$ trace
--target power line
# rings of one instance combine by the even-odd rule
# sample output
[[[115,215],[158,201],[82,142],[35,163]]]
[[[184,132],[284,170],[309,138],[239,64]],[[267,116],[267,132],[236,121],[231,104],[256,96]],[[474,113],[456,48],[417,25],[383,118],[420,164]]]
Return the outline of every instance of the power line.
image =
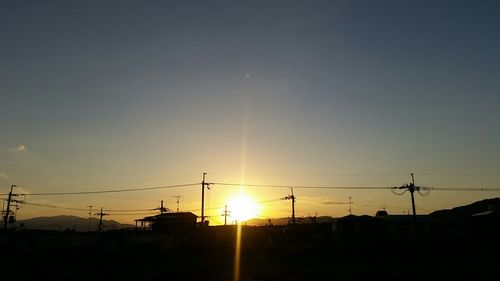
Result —
[[[61,209],[79,211],[89,211],[89,209],[80,208],[66,207],[53,205],[43,204],[31,202],[21,201],[20,203],[27,205],[35,206],[40,207],[46,207],[50,208]],[[146,212],[151,210],[149,209],[111,209],[106,211],[115,212]]]
[[[260,184],[242,184],[236,183],[214,182],[212,183],[205,183],[205,185],[234,186],[273,188],[289,188],[291,187],[299,189],[323,189],[368,190],[384,190],[397,188],[393,186],[320,186],[298,185],[282,185]],[[188,184],[170,185],[162,186],[137,188],[106,190],[83,191],[67,192],[55,192],[33,193],[21,193],[18,195],[29,196],[48,196],[71,195],[99,194],[112,193],[129,192],[151,190],[196,186],[201,183],[190,183]],[[471,192],[483,191],[486,192],[500,191],[500,187],[431,187],[421,186],[423,189],[435,191],[448,191]],[[0,194],[0,196],[7,196],[8,193],[4,194]]]
[[[358,190],[385,190],[389,189],[392,190],[400,187],[388,186],[319,186],[297,185],[292,184],[288,185],[278,185],[256,184],[246,184],[232,183],[214,182],[210,185],[230,186],[247,187],[253,187],[276,188],[289,188],[291,187],[301,189],[335,189]],[[438,187],[420,186],[423,190],[442,191],[500,191],[500,187]]]
[[[500,191],[500,187],[482,188],[484,187],[461,187],[463,188],[455,187],[430,187],[431,190],[436,191]]]
[[[396,176],[400,176],[407,175],[407,173],[377,173],[379,174],[373,173],[348,173],[344,174],[340,173],[336,174],[337,173],[330,173],[326,174],[246,174],[247,177],[377,177]],[[214,175],[231,176],[240,176],[240,174],[222,173],[210,173]]]
[[[166,180],[190,177],[198,174],[194,174],[189,174],[174,176],[165,177],[151,178],[138,179],[126,181],[114,181],[92,182],[65,182],[51,183],[60,186],[66,186],[73,185],[71,186],[80,185],[96,185],[115,184],[113,185],[120,184],[127,184],[145,182],[155,181]]]
[[[368,207],[373,208],[381,208],[381,206],[379,205],[360,204],[355,204],[353,203],[354,206]],[[407,209],[407,207],[395,206],[389,206],[385,205],[385,208],[396,209]],[[417,207],[417,209],[421,209],[423,208]]]
[[[371,190],[382,190],[395,188],[392,186],[385,186],[387,187],[379,186],[318,186],[296,185],[278,185],[256,184],[248,184],[230,183],[216,182],[211,183],[211,185],[231,186],[252,187],[256,187],[279,188],[291,188],[291,187],[299,189],[348,189]]]
[[[73,195],[96,194],[109,193],[128,192],[139,191],[150,190],[163,189],[181,187],[186,187],[199,185],[199,183],[191,183],[189,184],[171,185],[151,187],[137,188],[124,189],[106,190],[85,191],[67,192],[58,192],[36,193],[24,193],[19,195],[39,196],[43,196],[66,195]]]
[[[455,173],[433,173],[429,172],[431,173],[419,173],[419,175],[428,176],[500,176],[500,173],[494,173],[496,172],[489,173],[485,172],[487,173],[476,172],[478,173],[471,172]]]
[[[113,213],[108,213],[108,215],[113,216],[126,216],[126,215],[130,216],[134,215],[132,216],[147,215],[153,215],[156,213],[152,212],[150,213],[117,213],[119,214]]]
[[[34,206],[41,207],[53,208],[58,209],[72,210],[77,211],[89,211],[89,209],[79,208],[66,207],[58,206],[43,204],[28,202],[23,201],[22,204]]]
[[[150,209],[107,209],[107,211],[112,212],[136,212],[149,211],[153,211]]]

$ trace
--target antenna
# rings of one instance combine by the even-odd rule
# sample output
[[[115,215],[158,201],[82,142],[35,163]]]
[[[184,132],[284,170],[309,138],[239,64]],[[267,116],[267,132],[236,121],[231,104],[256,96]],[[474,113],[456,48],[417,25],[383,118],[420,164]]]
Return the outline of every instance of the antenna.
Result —
[[[180,195],[176,195],[171,197],[176,198],[176,201],[177,207],[176,211],[178,214],[179,210],[180,198],[182,198],[182,196]]]
[[[353,202],[352,201],[352,197],[349,197],[349,203],[348,201],[349,205],[349,209],[348,212],[349,210],[349,215],[352,215],[352,206]]]

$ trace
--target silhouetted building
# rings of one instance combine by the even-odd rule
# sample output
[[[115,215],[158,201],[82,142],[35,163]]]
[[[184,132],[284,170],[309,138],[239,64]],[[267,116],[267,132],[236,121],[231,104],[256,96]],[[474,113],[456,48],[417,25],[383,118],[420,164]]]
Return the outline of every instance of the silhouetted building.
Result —
[[[388,215],[387,211],[383,210],[378,210],[380,211],[377,211],[375,216],[378,217],[384,216],[388,216]]]
[[[149,229],[155,232],[162,232],[173,233],[186,232],[191,230],[196,227],[197,215],[190,212],[180,212],[178,213],[165,213],[153,216],[149,216],[144,218],[135,220],[136,224],[136,228]]]

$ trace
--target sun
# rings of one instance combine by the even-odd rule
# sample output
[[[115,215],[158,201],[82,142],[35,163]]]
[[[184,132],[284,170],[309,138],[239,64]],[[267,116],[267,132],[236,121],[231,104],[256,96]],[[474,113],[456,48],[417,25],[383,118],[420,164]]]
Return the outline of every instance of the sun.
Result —
[[[249,196],[243,193],[240,193],[230,198],[228,204],[228,210],[230,211],[230,215],[231,219],[239,222],[243,222],[250,219],[258,216],[260,209],[258,204]]]

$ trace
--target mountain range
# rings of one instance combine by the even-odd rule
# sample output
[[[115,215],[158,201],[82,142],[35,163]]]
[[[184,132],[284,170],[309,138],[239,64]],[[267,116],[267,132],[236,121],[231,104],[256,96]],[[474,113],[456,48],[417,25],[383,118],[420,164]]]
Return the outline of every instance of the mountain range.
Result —
[[[75,216],[61,215],[60,216],[42,217],[37,217],[29,219],[24,220],[20,220],[16,222],[16,228],[18,229],[35,230],[33,229],[42,230],[48,230],[71,231],[95,231],[98,229],[99,219],[93,218],[83,218]],[[126,224],[122,224],[114,220],[103,220],[103,229],[106,230],[120,229],[125,228],[134,227],[134,225]]]

